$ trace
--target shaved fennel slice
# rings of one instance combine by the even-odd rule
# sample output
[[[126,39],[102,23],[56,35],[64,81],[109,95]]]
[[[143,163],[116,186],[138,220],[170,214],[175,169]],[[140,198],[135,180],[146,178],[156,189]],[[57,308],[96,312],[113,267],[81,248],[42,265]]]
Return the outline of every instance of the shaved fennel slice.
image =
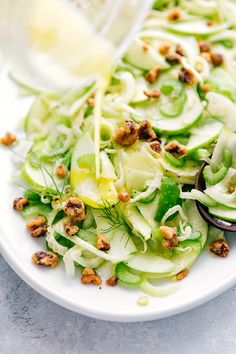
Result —
[[[211,197],[198,190],[194,189],[192,189],[191,192],[181,192],[180,197],[183,199],[195,200],[200,202],[202,204],[209,207],[212,206],[216,206],[217,204]]]
[[[66,273],[68,277],[73,278],[75,275],[75,269],[74,258],[77,258],[81,256],[82,251],[81,247],[76,245],[67,251],[64,256],[63,259],[65,265]]]
[[[158,297],[162,297],[170,295],[177,291],[179,287],[177,284],[173,284],[165,286],[155,286],[150,283],[147,279],[144,279],[140,285],[140,289],[151,296]]]
[[[55,233],[56,229],[55,226],[52,226],[49,231],[47,235],[46,239],[48,243],[48,245],[53,251],[54,252],[62,256],[64,256],[67,251],[68,251],[68,248],[59,244],[57,240],[55,238]]]
[[[188,220],[187,217],[184,212],[182,207],[179,205],[177,205],[173,207],[168,210],[163,217],[161,221],[161,224],[164,225],[169,217],[173,215],[177,212],[179,213],[181,218],[186,221]]]
[[[102,115],[101,111],[102,109],[102,105],[106,89],[108,85],[107,80],[101,80],[97,83],[99,88],[97,93],[95,106],[94,113],[94,144],[95,152],[94,150],[95,156],[96,175],[96,179],[99,179],[100,175],[100,139],[101,119]]]
[[[66,272],[68,277],[74,277],[75,275],[75,262],[79,264],[83,267],[96,268],[102,263],[103,259],[99,257],[97,257],[87,258],[82,255],[83,250],[79,245],[75,245],[75,246],[68,250],[65,254],[63,258],[63,260],[65,264]]]
[[[136,83],[135,79],[131,73],[127,72],[123,72],[116,75],[120,81],[121,82],[122,90],[119,97],[114,101],[118,102],[122,101],[121,102],[129,104],[133,97],[134,97],[136,89]]]
[[[156,176],[153,180],[147,181],[146,186],[147,184],[147,188],[148,187],[146,191],[141,193],[134,198],[133,198],[129,201],[132,203],[134,203],[138,201],[142,200],[146,198],[151,194],[158,188],[159,189],[161,184],[162,178],[163,175],[161,171],[159,171],[161,170],[157,171]]]
[[[115,263],[121,262],[127,260],[130,256],[130,252],[134,252],[136,250],[135,246],[131,243],[130,239],[130,244],[126,243],[130,247],[129,249],[127,245],[127,251],[125,248],[125,244],[126,244],[124,241],[123,248],[121,247],[121,243],[118,243],[119,248],[119,252],[115,253],[114,250],[114,246],[112,251],[112,241],[111,244],[111,250],[110,250],[106,253],[102,251],[99,250],[95,247],[89,243],[83,240],[77,236],[69,236],[65,233],[63,225],[63,219],[55,225],[55,230],[61,235],[67,239],[71,241],[76,245],[79,245],[81,248],[90,252],[96,256],[108,261]],[[124,238],[124,240],[126,240],[127,241],[128,240]]]

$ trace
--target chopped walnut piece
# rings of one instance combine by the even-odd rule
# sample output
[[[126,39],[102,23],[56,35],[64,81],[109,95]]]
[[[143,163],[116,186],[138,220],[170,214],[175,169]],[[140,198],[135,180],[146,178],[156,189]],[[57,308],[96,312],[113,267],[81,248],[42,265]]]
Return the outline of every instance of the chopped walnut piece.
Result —
[[[174,156],[177,157],[181,157],[187,154],[187,148],[183,145],[178,142],[179,141],[173,140],[175,141],[171,141],[168,145],[165,146],[165,151],[169,152],[170,153]]]
[[[29,204],[29,202],[28,198],[22,197],[20,198],[18,198],[14,199],[13,204],[13,209],[18,211],[22,211],[23,210],[25,206]]]
[[[159,75],[161,70],[159,66],[157,66],[153,68],[145,75],[145,80],[152,84],[156,81]]]
[[[87,103],[89,107],[93,108],[95,105],[95,98],[94,97],[90,97],[89,99],[88,97]]]
[[[192,71],[186,68],[182,67],[179,73],[179,80],[189,85],[192,85],[196,83],[196,77]]]
[[[96,244],[98,249],[102,251],[106,251],[110,250],[111,247],[110,244],[103,235],[102,236],[101,234],[97,236],[97,244]]]
[[[148,141],[152,141],[157,139],[157,136],[155,132],[152,128],[151,122],[147,120],[143,120],[140,124],[139,126],[138,133],[139,139]]]
[[[142,47],[145,52],[147,52],[149,50],[150,46],[148,42],[144,41],[143,42]]]
[[[214,23],[212,20],[208,20],[206,24],[207,24],[208,27],[212,27],[214,24]]]
[[[68,171],[67,167],[63,164],[59,164],[56,168],[56,172],[55,170],[57,176],[60,178],[65,178],[68,172]]]
[[[38,251],[32,255],[32,261],[37,265],[51,267],[53,268],[57,266],[59,261],[58,257],[55,253],[47,251]]]
[[[138,139],[138,125],[133,121],[125,121],[127,122],[123,126],[118,129],[114,138],[114,139],[119,145],[124,146],[130,146],[134,144]]]
[[[110,278],[106,280],[106,284],[109,286],[114,287],[116,286],[118,282],[118,278],[115,276],[114,276],[110,277]]]
[[[189,273],[189,270],[186,268],[177,274],[176,275],[176,280],[180,281],[187,277]]]
[[[126,203],[129,202],[130,198],[131,199],[130,193],[125,191],[122,191],[118,193],[118,199],[122,202]]]
[[[81,282],[84,284],[89,284],[98,285],[96,286],[101,285],[102,281],[100,277],[97,274],[92,268],[86,268],[82,271]]]
[[[76,225],[74,225],[73,220],[72,218],[68,218],[63,221],[63,226],[65,231],[69,236],[73,236],[78,233],[79,229],[80,228]]]
[[[30,232],[32,237],[37,238],[43,236],[47,233],[47,227],[46,220],[44,216],[39,216],[36,218],[28,221],[26,225],[27,228]]]
[[[224,59],[223,55],[218,53],[212,52],[211,51],[210,55],[212,63],[215,66],[220,66],[224,63]]]
[[[64,207],[64,210],[65,214],[71,217],[75,217],[77,222],[82,221],[85,219],[85,207],[83,202],[78,198],[74,197],[70,197],[66,203]]]
[[[171,50],[172,44],[173,43],[168,42],[165,42],[161,43],[161,44],[159,48],[159,53],[164,56],[166,56],[169,52],[170,48]]]
[[[161,94],[162,93],[158,90],[153,90],[145,89],[144,91],[144,95],[147,96],[147,97],[152,99],[156,99],[160,98]]]
[[[220,257],[224,257],[228,256],[229,252],[229,246],[225,240],[223,239],[218,239],[220,240],[213,241],[209,246],[209,250],[214,254]]]
[[[201,56],[209,63],[212,63],[211,57],[210,53],[204,52],[202,54],[201,52]]]
[[[176,53],[172,53],[168,54],[165,58],[165,60],[171,65],[175,65],[180,64],[182,59],[181,55],[180,55]]]
[[[150,148],[156,153],[160,153],[162,151],[161,147],[161,143],[157,140],[155,141],[153,141],[149,143]]]
[[[211,89],[211,88],[210,84],[204,84],[201,86],[201,90],[205,92],[209,92]]]
[[[211,50],[211,45],[207,42],[202,40],[200,41],[199,42],[199,48],[201,53],[209,53]]]
[[[182,15],[180,10],[179,8],[175,8],[170,11],[169,12],[167,18],[170,21],[175,21],[180,20]]]
[[[195,66],[195,68],[198,73],[202,73],[204,69],[203,65],[201,64],[203,63],[197,63]]]
[[[229,193],[234,193],[236,189],[236,186],[230,185],[228,188]]]
[[[167,226],[161,226],[160,229],[161,234],[162,232],[163,238],[162,245],[163,247],[168,249],[171,250],[178,245],[178,240],[177,235],[175,229],[172,228]]]
[[[177,44],[176,47],[176,51],[175,52],[181,56],[184,56],[184,51],[183,47],[179,44]]]
[[[53,196],[53,200],[52,198],[53,203],[59,203],[60,201],[60,197],[58,196]]]
[[[6,132],[2,138],[0,138],[0,143],[6,146],[9,146],[13,144],[16,140],[16,136],[9,132]]]

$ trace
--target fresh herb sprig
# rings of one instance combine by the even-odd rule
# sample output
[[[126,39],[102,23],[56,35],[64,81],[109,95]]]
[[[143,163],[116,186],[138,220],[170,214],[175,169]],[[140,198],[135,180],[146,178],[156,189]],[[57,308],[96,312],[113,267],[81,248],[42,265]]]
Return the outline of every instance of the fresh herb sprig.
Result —
[[[48,175],[51,180],[60,199],[61,199],[63,195],[69,179],[68,173],[67,175],[64,179],[63,184],[61,189],[59,188],[53,175],[41,162],[39,158],[36,153],[32,150],[29,152],[31,153],[34,159],[34,165],[38,168],[39,168],[43,176],[44,181],[47,189],[50,190],[50,189],[47,183],[46,175]],[[24,162],[27,161],[26,157],[21,156],[20,154],[15,151],[13,150],[15,149],[8,148],[9,150],[24,161]],[[54,197],[52,196],[56,195],[48,191],[46,191],[46,195],[49,196]],[[29,191],[33,191],[35,190],[31,190]]]
[[[100,230],[104,233],[108,233],[115,230],[119,228],[124,230],[125,232],[126,230],[129,235],[131,230],[127,222],[126,218],[121,209],[119,205],[119,202],[113,205],[107,201],[103,199],[103,203],[101,206],[101,210],[100,208],[101,213],[100,217],[101,217],[107,220],[110,225],[111,226],[103,230]]]

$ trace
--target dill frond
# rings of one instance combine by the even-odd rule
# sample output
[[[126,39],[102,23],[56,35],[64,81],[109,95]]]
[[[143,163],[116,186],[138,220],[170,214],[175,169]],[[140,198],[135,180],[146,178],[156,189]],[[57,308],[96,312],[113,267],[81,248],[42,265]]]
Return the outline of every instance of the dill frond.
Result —
[[[101,213],[102,214],[98,216],[107,220],[110,226],[110,227],[107,228],[103,230],[101,230],[104,234],[117,229],[121,229],[125,231],[129,234],[130,234],[130,228],[124,215],[119,205],[119,202],[114,205],[113,205],[107,201],[103,200],[103,204],[101,206],[101,210],[100,208]]]
[[[61,190],[60,189],[56,182],[56,181],[53,175],[41,162],[39,158],[33,149],[31,149],[30,153],[31,153],[35,160],[34,161],[35,166],[39,168],[41,172],[47,189],[50,189],[47,183],[46,175],[48,175],[51,180],[60,199],[62,198],[64,191],[67,185],[68,179],[69,177],[67,173],[67,175],[64,179],[63,184]],[[22,156],[13,149],[9,148],[8,148],[11,152],[20,158],[25,162],[27,161],[27,158]],[[48,192],[45,194],[49,195],[53,195],[54,194]]]

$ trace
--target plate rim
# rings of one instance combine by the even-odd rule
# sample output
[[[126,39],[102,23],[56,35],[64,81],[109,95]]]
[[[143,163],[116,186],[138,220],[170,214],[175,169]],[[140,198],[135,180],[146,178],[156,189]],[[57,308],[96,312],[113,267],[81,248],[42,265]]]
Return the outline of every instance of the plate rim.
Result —
[[[182,313],[197,307],[205,303],[219,295],[231,287],[236,284],[236,271],[232,273],[210,288],[206,290],[200,295],[191,298],[182,304],[173,306],[169,309],[163,309],[157,308],[157,310],[153,309],[149,312],[125,314],[124,311],[119,314],[103,310],[90,308],[82,303],[75,303],[64,297],[64,296],[54,292],[52,288],[47,286],[36,279],[25,269],[14,255],[9,245],[4,241],[6,232],[0,224],[0,233],[2,237],[0,239],[0,253],[8,264],[19,277],[27,284],[37,292],[44,297],[62,307],[85,316],[102,320],[116,322],[141,322],[160,319],[168,317]],[[9,70],[5,69],[6,73]]]
[[[143,322],[156,320],[165,318],[189,311],[208,302],[232,287],[232,286],[236,284],[236,272],[225,278],[223,281],[216,285],[210,290],[205,291],[200,297],[196,297],[187,301],[187,302],[181,305],[178,305],[169,310],[164,310],[152,311],[152,313],[134,314],[124,315],[123,313],[119,314],[114,314],[106,312],[103,310],[99,311],[94,309],[88,309],[88,307],[80,304],[75,305],[59,294],[55,294],[52,289],[45,286],[29,275],[21,266],[16,257],[12,256],[10,251],[7,246],[4,246],[4,242],[0,242],[0,252],[7,263],[20,278],[30,287],[47,299],[66,309],[82,315],[104,321],[119,322]],[[5,234],[0,224],[0,228],[1,236]]]

